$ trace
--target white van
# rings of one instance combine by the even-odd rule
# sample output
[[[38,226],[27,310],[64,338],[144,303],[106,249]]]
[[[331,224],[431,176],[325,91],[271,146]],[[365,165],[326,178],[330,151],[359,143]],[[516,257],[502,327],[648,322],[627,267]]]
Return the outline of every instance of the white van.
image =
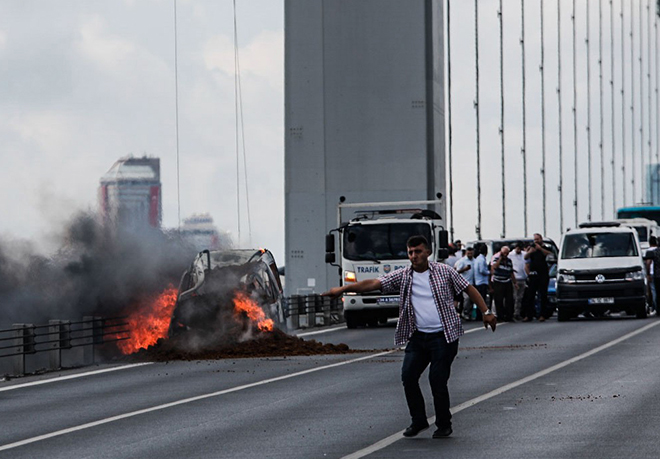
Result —
[[[627,219],[616,219],[615,221],[620,223],[624,226],[628,226],[633,228],[637,231],[641,249],[645,250],[649,248],[649,239],[652,235],[658,237],[658,227],[655,221],[644,218],[629,218]]]
[[[644,319],[647,315],[646,276],[637,230],[613,222],[611,226],[590,226],[567,231],[562,238],[558,262],[557,287],[557,299],[558,321],[564,321],[583,313],[602,315],[608,312],[625,312]]]

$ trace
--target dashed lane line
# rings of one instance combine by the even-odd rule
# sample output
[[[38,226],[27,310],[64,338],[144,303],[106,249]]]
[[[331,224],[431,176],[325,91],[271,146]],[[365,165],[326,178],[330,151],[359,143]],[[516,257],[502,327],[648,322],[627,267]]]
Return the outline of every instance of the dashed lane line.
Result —
[[[660,322],[654,322],[593,349],[570,359],[564,361],[528,376],[508,384],[502,386],[492,391],[467,401],[452,408],[450,413],[454,414],[464,410],[519,386],[532,381],[584,359],[642,333],[660,324]],[[342,459],[358,459],[374,453],[385,448],[402,439],[404,430],[401,430],[365,448],[343,457]],[[432,425],[435,421],[435,416],[431,416],[427,421]]]

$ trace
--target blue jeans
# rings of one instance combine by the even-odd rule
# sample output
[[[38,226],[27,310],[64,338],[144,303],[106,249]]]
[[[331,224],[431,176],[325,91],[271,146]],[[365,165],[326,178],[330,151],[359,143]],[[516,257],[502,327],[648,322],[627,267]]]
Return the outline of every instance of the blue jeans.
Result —
[[[406,347],[402,370],[402,379],[404,390],[413,425],[424,425],[427,421],[424,399],[419,384],[419,378],[430,362],[429,380],[433,396],[436,419],[436,425],[440,428],[451,427],[450,399],[447,384],[450,375],[451,365],[457,353],[458,347],[458,339],[452,343],[447,343],[443,332],[433,333],[425,333],[416,331],[410,339]]]

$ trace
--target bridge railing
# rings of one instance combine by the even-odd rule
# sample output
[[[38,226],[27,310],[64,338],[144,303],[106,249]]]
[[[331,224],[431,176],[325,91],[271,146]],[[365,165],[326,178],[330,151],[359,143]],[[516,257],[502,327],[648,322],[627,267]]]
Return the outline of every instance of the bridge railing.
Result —
[[[50,320],[48,324],[38,325],[26,323],[16,323],[9,329],[0,329],[0,358],[11,358],[11,373],[16,376],[24,375],[26,371],[26,359],[38,353],[48,353],[48,369],[55,370],[62,368],[62,353],[82,346],[83,364],[89,365],[94,363],[95,347],[107,343],[130,339],[129,331],[125,328],[128,324],[123,317],[108,318],[87,316],[80,321],[60,320]]]
[[[344,322],[343,311],[343,304],[340,298],[335,298],[323,297],[315,293],[314,295],[294,295],[284,298],[284,315],[291,329],[307,328],[330,325]]]

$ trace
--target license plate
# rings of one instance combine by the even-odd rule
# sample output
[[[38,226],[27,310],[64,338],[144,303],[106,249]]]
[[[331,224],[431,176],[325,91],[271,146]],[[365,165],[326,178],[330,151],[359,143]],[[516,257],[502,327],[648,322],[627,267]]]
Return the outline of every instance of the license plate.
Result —
[[[386,304],[391,304],[400,302],[398,297],[381,297],[377,299],[377,304],[381,305]]]
[[[589,304],[613,304],[614,302],[614,298],[610,297],[606,297],[602,298],[590,298],[588,301]]]

